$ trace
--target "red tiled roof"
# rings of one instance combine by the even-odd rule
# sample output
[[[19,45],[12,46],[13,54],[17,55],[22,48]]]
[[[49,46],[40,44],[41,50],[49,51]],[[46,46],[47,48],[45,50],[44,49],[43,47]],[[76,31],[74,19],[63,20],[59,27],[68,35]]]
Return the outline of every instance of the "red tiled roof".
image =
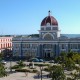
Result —
[[[52,16],[48,16],[44,18],[41,23],[41,26],[44,26],[48,23],[50,23],[50,25],[58,25],[58,23],[56,19]]]

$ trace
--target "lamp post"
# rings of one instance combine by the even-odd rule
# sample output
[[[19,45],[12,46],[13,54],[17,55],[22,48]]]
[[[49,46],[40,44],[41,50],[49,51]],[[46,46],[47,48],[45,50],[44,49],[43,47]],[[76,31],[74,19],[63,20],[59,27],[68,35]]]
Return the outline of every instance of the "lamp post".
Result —
[[[7,56],[9,59],[10,63],[9,68],[11,73],[12,71],[11,66],[12,68],[12,61],[11,63],[12,58],[11,60],[11,55]]]
[[[12,59],[10,57],[10,72],[12,72],[12,68],[11,70],[12,64],[12,60],[11,62]]]
[[[40,65],[41,76],[41,80],[42,80],[42,71],[43,67],[41,66]]]
[[[12,72],[12,68],[11,70],[12,64],[12,54],[9,55],[10,63],[10,72]]]

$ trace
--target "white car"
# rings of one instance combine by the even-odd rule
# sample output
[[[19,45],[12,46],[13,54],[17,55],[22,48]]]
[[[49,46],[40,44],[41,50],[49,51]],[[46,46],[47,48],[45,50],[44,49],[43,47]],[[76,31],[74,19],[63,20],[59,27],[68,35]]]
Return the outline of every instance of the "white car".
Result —
[[[8,63],[4,60],[2,60],[1,63],[5,64]]]
[[[54,63],[54,60],[50,60],[49,63]]]

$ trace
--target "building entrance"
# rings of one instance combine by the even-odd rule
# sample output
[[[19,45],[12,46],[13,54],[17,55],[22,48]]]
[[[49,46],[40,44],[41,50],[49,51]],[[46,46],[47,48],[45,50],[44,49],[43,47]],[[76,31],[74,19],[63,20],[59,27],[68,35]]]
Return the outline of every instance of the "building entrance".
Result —
[[[51,56],[51,50],[47,51],[45,51],[45,56],[43,57],[47,58],[50,58]]]
[[[43,51],[45,59],[46,58],[52,57],[53,47],[53,45],[51,44],[44,44],[43,47]]]
[[[50,53],[47,53],[47,56],[50,57]]]

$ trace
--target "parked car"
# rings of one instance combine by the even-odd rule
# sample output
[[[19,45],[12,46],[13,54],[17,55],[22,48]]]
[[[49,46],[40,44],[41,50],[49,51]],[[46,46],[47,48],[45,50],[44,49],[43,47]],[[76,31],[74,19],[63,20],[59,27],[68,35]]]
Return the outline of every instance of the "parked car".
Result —
[[[39,59],[35,58],[30,59],[31,62],[39,62]]]
[[[31,59],[30,60],[30,61],[35,62],[43,62],[44,60],[43,59],[33,58]]]
[[[4,60],[1,61],[2,64],[6,64],[7,62]]]
[[[44,60],[43,59],[39,59],[39,62],[43,62]]]
[[[49,63],[54,63],[54,60],[50,60]]]
[[[31,61],[35,62],[39,62],[39,60],[37,59],[35,59]]]

